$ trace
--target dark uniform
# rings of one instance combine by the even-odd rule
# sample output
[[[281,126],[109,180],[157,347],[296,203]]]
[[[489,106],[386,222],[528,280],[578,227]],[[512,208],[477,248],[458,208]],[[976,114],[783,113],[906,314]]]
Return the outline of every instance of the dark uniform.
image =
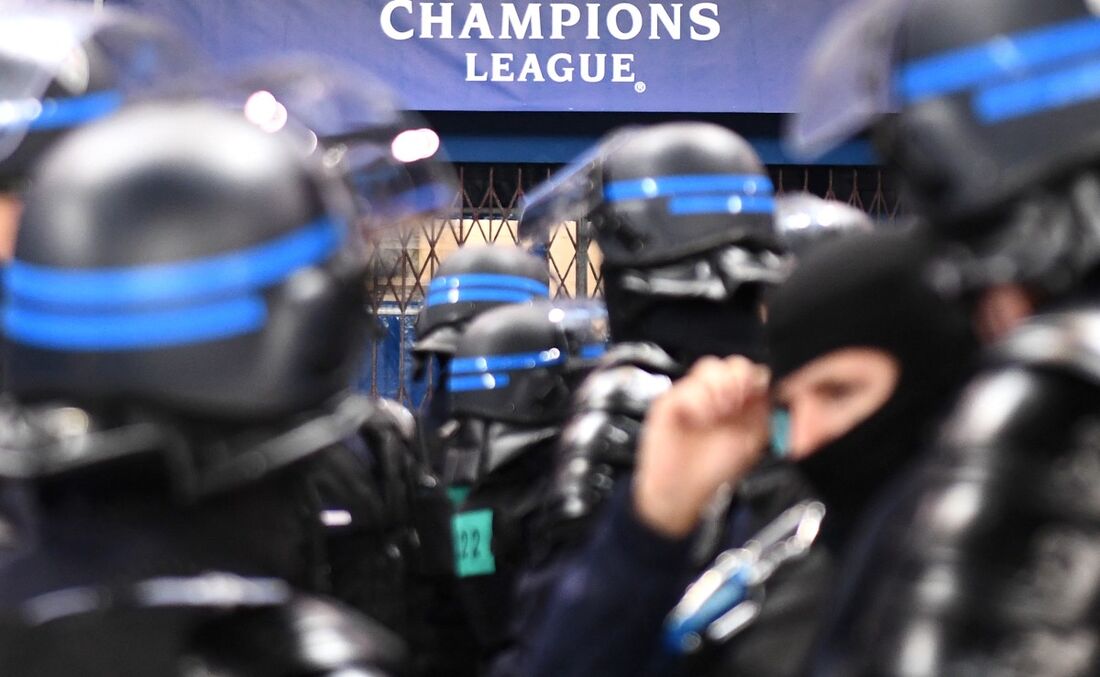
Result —
[[[717,500],[692,536],[674,541],[653,531],[636,515],[629,491],[621,491],[581,557],[563,575],[539,644],[534,674],[611,675],[727,674],[796,675],[803,673],[849,544],[868,507],[912,462],[924,433],[964,375],[973,344],[964,312],[943,301],[921,276],[927,250],[903,234],[853,235],[825,244],[804,258],[790,278],[771,297],[769,305],[769,364],[777,382],[818,358],[849,347],[871,348],[890,355],[899,367],[896,388],[883,405],[843,435],[794,462],[771,458],[739,484],[727,510]],[[613,623],[602,643],[587,650],[568,651],[583,636]]]
[[[407,497],[393,491],[413,455],[378,443],[381,436],[397,437],[401,423],[385,405],[349,392],[366,332],[364,263],[352,241],[350,199],[346,190],[281,135],[262,132],[236,113],[203,102],[141,104],[69,136],[44,159],[28,196],[15,257],[6,277],[3,320],[10,393],[20,402],[28,436],[4,449],[3,474],[29,483],[36,497],[34,541],[3,562],[0,608],[13,615],[29,600],[74,587],[122,589],[152,577],[193,577],[209,570],[282,579],[302,588],[341,595],[401,633],[409,616],[399,595],[406,578],[402,548],[416,541],[400,514]]]
[[[606,315],[598,304],[536,302],[530,305],[501,307],[482,314],[463,331],[449,366],[450,401],[457,427],[448,444],[444,479],[457,500],[454,526],[456,567],[459,589],[479,643],[487,658],[526,638],[513,632],[514,601],[513,590],[517,574],[528,564],[535,536],[535,519],[553,464],[553,455],[574,388],[602,353],[606,342]]]
[[[1095,169],[1100,150],[1095,64],[1100,26],[1094,3],[1077,0],[1043,2],[914,0],[857,3],[839,17],[822,42],[807,98],[823,95],[844,110],[880,114],[874,133],[882,155],[894,166],[911,202],[943,249],[931,277],[943,291],[977,301],[988,311],[998,292],[1025,294],[1038,313],[989,350],[925,461],[884,504],[852,558],[830,628],[822,639],[815,675],[1096,675],[1098,630],[1095,611],[1097,526],[1094,491],[1095,422],[1100,411],[1095,366],[1096,279],[1100,253],[1100,182]],[[816,144],[826,133],[853,129],[821,109],[809,112],[793,126],[801,140]],[[845,87],[822,74],[851,73]]]

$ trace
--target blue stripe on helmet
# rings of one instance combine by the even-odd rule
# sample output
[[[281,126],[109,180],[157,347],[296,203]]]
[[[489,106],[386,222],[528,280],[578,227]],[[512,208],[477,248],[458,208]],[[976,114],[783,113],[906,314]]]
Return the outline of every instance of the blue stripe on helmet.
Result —
[[[123,100],[121,93],[108,90],[70,98],[49,98],[41,100],[40,107],[35,107],[35,115],[19,120],[10,121],[3,125],[5,127],[26,125],[29,130],[42,131],[68,128],[88,123],[112,113],[121,107]]]
[[[584,359],[595,359],[605,354],[607,350],[606,344],[601,343],[597,344],[592,344],[581,346],[579,353],[580,357]]]
[[[660,176],[612,182],[604,188],[605,199],[609,202],[658,198],[710,193],[735,193],[747,195],[771,195],[774,189],[770,179],[761,175],[712,174],[702,175]]]
[[[974,99],[973,106],[977,118],[984,124],[994,124],[1100,98],[1100,60],[1042,76],[989,88],[980,92]]]
[[[1012,34],[1002,35],[983,43],[911,62],[897,69],[894,80],[895,90],[904,102],[916,103],[927,99],[951,94],[1018,74],[1026,75],[1029,70],[1074,58],[1092,55],[1100,51],[1100,18],[1089,17]]]
[[[467,302],[523,303],[537,297],[528,292],[505,289],[482,289],[461,289],[445,290],[428,294],[425,303],[427,307]]]
[[[720,214],[739,214],[743,213],[770,214],[774,212],[774,198],[770,197],[731,195],[733,196],[703,196],[674,198],[669,201],[668,208],[670,214],[677,215]]]
[[[451,361],[449,369],[451,374],[485,373],[499,371],[525,370],[539,368],[561,363],[566,358],[556,347],[545,351],[455,358]]]
[[[163,348],[234,337],[259,330],[266,321],[266,307],[262,298],[249,296],[241,298],[169,310],[154,310],[141,312],[79,315],[38,311],[7,303],[3,309],[3,322],[5,334],[10,341],[45,349],[69,351],[116,351]]]
[[[512,275],[480,273],[471,273],[459,275],[438,277],[432,280],[429,285],[429,293],[446,290],[482,287],[486,288],[505,289],[525,291],[537,296],[549,297],[549,287],[540,281],[525,277]]]
[[[323,261],[336,250],[344,235],[343,225],[330,219],[323,218],[277,240],[247,249],[196,260],[121,268],[78,270],[49,267],[18,261],[13,261],[4,272],[4,283],[8,293],[21,302],[39,303],[63,308],[120,310],[153,304],[192,303],[213,297],[231,296],[254,291],[282,280],[300,268]]]
[[[448,380],[447,387],[450,392],[463,392],[492,390],[506,387],[509,385],[510,379],[507,374],[498,374],[487,373],[479,375],[453,377]]]

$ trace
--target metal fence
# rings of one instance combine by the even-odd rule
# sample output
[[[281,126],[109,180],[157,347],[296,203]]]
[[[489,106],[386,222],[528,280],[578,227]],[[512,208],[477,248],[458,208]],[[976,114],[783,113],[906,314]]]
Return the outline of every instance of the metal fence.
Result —
[[[382,320],[385,330],[382,338],[371,342],[360,385],[372,393],[396,399],[414,407],[419,406],[428,383],[412,379],[412,362],[409,352],[415,319],[429,282],[440,262],[456,249],[467,244],[517,245],[516,224],[523,193],[547,178],[558,167],[547,165],[490,165],[474,164],[458,166],[460,192],[448,217],[424,222],[390,235],[375,244],[372,309]],[[831,199],[841,200],[869,212],[877,221],[893,222],[902,208],[890,175],[876,167],[783,166],[768,167],[777,192],[806,191]],[[600,254],[592,239],[589,224],[582,222],[564,224],[553,233],[547,250],[551,292],[554,297],[577,298],[601,294]]]

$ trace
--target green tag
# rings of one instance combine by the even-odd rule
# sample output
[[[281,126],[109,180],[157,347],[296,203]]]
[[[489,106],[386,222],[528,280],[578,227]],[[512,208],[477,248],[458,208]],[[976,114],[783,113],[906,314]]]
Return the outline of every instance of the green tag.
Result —
[[[464,486],[452,486],[447,489],[447,493],[454,507],[460,506],[466,499],[470,492],[470,487]]]
[[[457,576],[461,578],[495,573],[495,560],[491,550],[493,515],[492,509],[480,509],[454,515],[452,523]]]

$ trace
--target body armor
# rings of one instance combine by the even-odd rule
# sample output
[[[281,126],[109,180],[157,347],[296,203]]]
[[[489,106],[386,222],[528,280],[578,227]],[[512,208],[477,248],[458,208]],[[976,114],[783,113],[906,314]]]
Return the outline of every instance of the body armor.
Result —
[[[892,501],[886,514],[874,525],[872,542],[861,549],[849,584],[816,668],[821,675],[966,675],[977,674],[1061,676],[1094,674],[1100,654],[1095,612],[1100,595],[1100,543],[1095,530],[1100,521],[1100,466],[1095,459],[1100,443],[1100,333],[1100,313],[1091,308],[1035,317],[993,351],[991,362],[966,391],[933,456]]]

